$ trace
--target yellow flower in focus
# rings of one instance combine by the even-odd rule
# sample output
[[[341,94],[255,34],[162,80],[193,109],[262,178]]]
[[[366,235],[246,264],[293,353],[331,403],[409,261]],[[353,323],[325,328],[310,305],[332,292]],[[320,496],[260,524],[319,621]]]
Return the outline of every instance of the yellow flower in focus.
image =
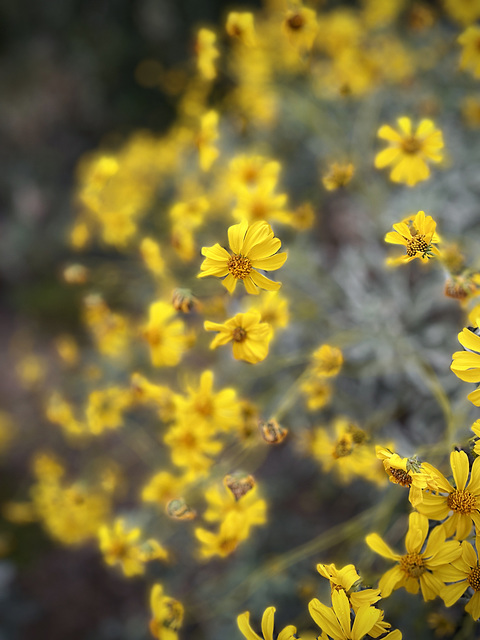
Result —
[[[300,52],[309,51],[312,47],[318,32],[318,26],[316,12],[300,5],[297,8],[289,9],[285,15],[282,27],[283,31],[291,45]]]
[[[361,606],[369,606],[375,603],[381,599],[380,589],[371,589],[355,590],[357,583],[360,583],[361,579],[356,570],[353,564],[347,565],[341,569],[337,569],[335,564],[325,565],[327,564],[317,564],[317,571],[324,577],[330,581],[331,590],[344,590],[355,613],[356,613]]]
[[[460,343],[465,349],[465,351],[458,351],[453,354],[452,359],[451,369],[456,376],[465,382],[476,383],[480,383],[480,335],[477,334],[480,329],[480,318],[478,315],[475,320],[475,328],[464,328],[458,335],[458,339]],[[478,388],[468,395],[468,399],[476,406],[480,406],[480,389]]]
[[[310,366],[313,374],[317,376],[326,377],[334,377],[339,373],[343,364],[343,355],[340,349],[336,347],[327,344],[323,344],[313,352]]]
[[[233,355],[235,359],[242,360],[255,364],[265,359],[268,354],[269,343],[273,336],[273,330],[269,324],[261,321],[261,316],[258,312],[253,311],[245,313],[240,313],[222,324],[209,321],[205,321],[204,325],[205,331],[217,331],[219,332],[210,345],[211,350],[229,342],[233,342]]]
[[[250,47],[255,45],[256,41],[254,21],[254,15],[250,12],[231,12],[228,14],[225,28],[228,35],[239,40],[243,45]]]
[[[205,28],[201,28],[198,32],[195,44],[195,51],[197,58],[197,67],[200,74],[207,80],[212,80],[216,78],[217,73],[215,65],[215,61],[220,55],[216,45],[217,36],[214,32]]]
[[[164,366],[176,366],[180,361],[189,344],[189,339],[185,332],[185,324],[181,319],[175,318],[176,312],[172,305],[161,300],[150,305],[149,314],[149,323],[142,328],[143,336],[150,346],[150,352],[152,364],[157,367]]]
[[[437,487],[435,480],[415,458],[402,458],[397,454],[384,447],[376,446],[376,455],[382,461],[389,478],[390,482],[409,488],[409,500],[414,508],[423,500],[423,491],[428,488],[431,491],[436,491]]]
[[[200,130],[197,136],[196,141],[199,153],[199,161],[201,169],[206,172],[209,171],[212,165],[219,156],[219,151],[215,144],[219,136],[218,129],[219,116],[218,111],[210,110],[201,117],[200,122]]]
[[[152,613],[152,618],[150,622],[150,630],[154,638],[158,640],[178,640],[177,630],[182,626],[184,614],[184,607],[179,601],[164,594],[163,586],[158,583],[152,586],[150,597],[150,605]]]
[[[453,451],[450,455],[450,461],[455,487],[450,483],[441,472],[428,463],[422,463],[427,471],[434,479],[438,486],[438,493],[425,493],[422,502],[417,505],[417,510],[432,520],[447,520],[442,525],[448,537],[454,535],[459,541],[469,537],[474,522],[477,531],[480,531],[480,457],[474,460],[471,471],[467,454],[463,451]]]
[[[268,222],[260,221],[250,224],[245,220],[240,223],[229,227],[228,235],[231,254],[217,243],[211,247],[202,247],[202,254],[206,257],[200,268],[202,272],[196,277],[204,277],[212,275],[218,277],[225,277],[222,283],[231,295],[234,291],[238,280],[242,280],[248,294],[259,294],[259,288],[269,290],[278,290],[282,284],[267,278],[255,269],[259,269],[267,271],[276,270],[282,267],[287,257],[287,253],[277,253],[281,246],[281,241],[276,237]]]
[[[261,625],[263,640],[273,640],[275,607],[272,606],[265,609],[262,618]],[[250,612],[244,612],[237,617],[237,624],[240,631],[247,640],[262,640],[261,636],[254,632],[250,624]],[[275,636],[277,640],[294,640],[296,637],[296,627],[289,625],[282,630]]]
[[[375,608],[368,605],[364,605],[358,609],[355,615],[353,625],[351,619],[351,607],[347,595],[344,590],[333,590],[331,595],[332,599],[332,607],[328,607],[316,599],[311,600],[309,604],[309,612],[315,622],[322,630],[326,634],[334,640],[361,640],[365,635],[369,633],[381,618],[382,614],[381,610]]]
[[[444,586],[442,579],[437,574],[437,570],[442,566],[456,561],[461,556],[461,547],[457,540],[447,541],[444,526],[437,526],[429,533],[428,517],[414,511],[409,517],[409,528],[405,539],[406,555],[396,554],[376,533],[371,534],[366,537],[367,544],[373,551],[386,558],[396,561],[396,565],[385,573],[379,581],[379,587],[383,598],[389,597],[393,590],[403,587],[411,594],[417,594],[420,589],[425,602],[439,596]]]
[[[430,175],[430,171],[427,161],[437,163],[442,161],[443,157],[441,150],[444,146],[442,132],[436,128],[432,120],[424,119],[420,122],[414,134],[411,120],[407,117],[401,117],[397,119],[399,131],[394,130],[390,125],[382,125],[376,134],[381,138],[389,142],[390,146],[377,154],[375,158],[375,167],[381,169],[389,165],[393,165],[389,178],[394,182],[404,183],[411,187],[421,181],[428,179]]]
[[[450,607],[462,597],[469,588],[473,589],[473,594],[464,608],[472,617],[476,622],[480,617],[480,566],[478,558],[478,553],[470,542],[464,540],[461,544],[462,553],[460,557],[451,565],[439,568],[438,574],[444,582],[453,583],[445,586],[442,590],[440,595],[444,601],[446,606]],[[478,536],[476,539],[476,545],[478,545]]]
[[[434,255],[439,256],[440,252],[434,245],[440,242],[440,238],[436,232],[436,223],[431,216],[426,216],[423,211],[419,211],[415,216],[410,216],[402,221],[393,225],[394,231],[388,232],[385,236],[385,241],[392,244],[403,245],[406,249],[406,254],[395,258],[389,258],[386,263],[391,266],[407,263],[418,257],[424,264]]]
[[[353,176],[355,171],[353,163],[344,164],[336,163],[336,162],[329,166],[328,172],[322,177],[323,184],[326,190],[333,191],[348,184]]]

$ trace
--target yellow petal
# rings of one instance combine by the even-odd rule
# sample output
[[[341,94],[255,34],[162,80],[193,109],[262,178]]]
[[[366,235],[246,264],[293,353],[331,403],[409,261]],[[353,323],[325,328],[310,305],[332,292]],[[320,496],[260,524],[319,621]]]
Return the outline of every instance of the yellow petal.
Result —
[[[263,635],[265,640],[272,640],[273,636],[275,607],[271,606],[266,609],[263,614],[262,619],[261,626]]]
[[[256,634],[251,627],[249,622],[250,612],[244,612],[237,617],[237,624],[240,631],[244,636],[248,640],[262,640],[259,635]]]

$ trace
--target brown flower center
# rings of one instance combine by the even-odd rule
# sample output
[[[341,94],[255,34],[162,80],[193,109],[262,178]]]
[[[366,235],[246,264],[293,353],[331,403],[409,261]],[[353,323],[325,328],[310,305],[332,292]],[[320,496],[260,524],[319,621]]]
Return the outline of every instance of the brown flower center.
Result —
[[[247,334],[246,330],[242,327],[237,326],[233,331],[232,336],[233,341],[238,342],[242,342],[246,339],[247,335]]]
[[[408,473],[408,472],[401,469],[391,467],[387,470],[389,474],[395,483],[403,486],[410,487],[412,483],[412,477]]]
[[[419,253],[423,254],[429,249],[429,243],[426,241],[424,233],[415,235],[408,241],[406,250],[407,256],[412,257]]]
[[[476,496],[465,490],[457,490],[457,489],[450,493],[447,499],[447,504],[451,510],[464,514],[469,514],[476,510]]]
[[[248,257],[240,255],[234,254],[228,259],[227,267],[229,271],[234,277],[234,278],[243,280],[245,278],[249,275],[252,269],[251,261]]]
[[[411,553],[403,556],[400,560],[400,567],[408,576],[416,579],[425,573],[426,569],[422,555],[415,553]]]
[[[467,580],[470,586],[476,591],[480,591],[480,566],[477,565],[477,566],[473,568],[467,578]]]
[[[287,19],[287,23],[289,27],[290,28],[295,31],[299,30],[303,27],[305,23],[305,19],[300,13],[296,13]]]
[[[410,136],[410,137],[403,139],[401,143],[401,147],[404,153],[413,155],[418,153],[422,149],[421,141],[414,137],[415,136]]]
[[[337,442],[333,452],[333,457],[336,459],[347,456],[351,454],[353,450],[352,442],[350,438],[342,437]]]

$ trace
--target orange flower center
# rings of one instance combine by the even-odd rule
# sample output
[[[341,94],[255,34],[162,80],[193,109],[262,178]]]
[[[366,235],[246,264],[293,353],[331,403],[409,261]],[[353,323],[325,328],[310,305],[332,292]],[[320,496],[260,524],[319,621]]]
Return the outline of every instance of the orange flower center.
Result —
[[[467,580],[470,586],[476,591],[480,591],[480,566],[477,565],[477,566],[473,568],[467,578]]]
[[[400,567],[408,576],[416,579],[425,573],[426,569],[422,555],[415,553],[411,553],[403,556],[400,560]]]
[[[411,155],[417,154],[422,148],[421,141],[414,137],[415,136],[410,136],[410,137],[403,139],[401,143],[401,147],[404,153]]]
[[[477,501],[476,496],[465,490],[457,490],[457,489],[450,493],[447,499],[447,504],[451,510],[464,514],[469,514],[476,510],[476,503]]]
[[[240,255],[234,254],[228,259],[227,267],[229,271],[234,277],[234,278],[243,280],[245,278],[249,275],[252,269],[251,261],[248,257]]]
[[[342,437],[337,442],[333,452],[333,457],[336,459],[347,456],[351,454],[353,449],[352,443],[350,438]]]
[[[232,336],[233,341],[238,342],[244,342],[247,336],[247,333],[243,327],[242,327],[237,326],[233,331]]]
[[[394,483],[404,486],[410,487],[412,483],[412,477],[408,473],[408,472],[401,469],[391,467],[387,470]]]
[[[407,248],[406,250],[407,256],[412,257],[419,253],[423,254],[427,251],[429,247],[429,243],[427,242],[424,234],[415,234],[407,243]]]
[[[295,31],[299,30],[303,27],[305,23],[305,19],[304,18],[300,13],[296,13],[287,19],[287,23],[289,27],[290,28]]]

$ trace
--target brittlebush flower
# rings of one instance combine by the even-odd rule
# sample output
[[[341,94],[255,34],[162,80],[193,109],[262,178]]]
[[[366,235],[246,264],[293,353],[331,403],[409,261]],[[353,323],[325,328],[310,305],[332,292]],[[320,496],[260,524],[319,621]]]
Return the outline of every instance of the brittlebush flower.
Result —
[[[419,182],[428,179],[430,172],[427,160],[436,163],[440,162],[443,158],[441,150],[444,146],[442,132],[435,128],[434,123],[428,119],[423,119],[413,134],[411,120],[407,117],[401,117],[396,120],[400,131],[396,131],[389,125],[380,126],[377,136],[389,142],[390,146],[377,154],[375,158],[375,167],[380,169],[389,165],[393,166],[390,177],[393,182],[405,183],[409,186],[413,186]]]
[[[480,26],[470,26],[459,36],[458,41],[463,47],[463,49],[460,61],[460,68],[469,70],[475,78],[480,78]]]
[[[262,617],[261,625],[263,640],[273,640],[274,622],[275,607],[271,606],[266,609]],[[237,623],[240,631],[247,640],[262,640],[261,636],[254,632],[249,622],[250,614],[249,612],[244,612],[237,617]],[[289,625],[278,633],[277,640],[293,640],[296,636],[296,629],[293,625]]]
[[[154,638],[161,640],[177,640],[178,636],[177,632],[183,623],[184,611],[184,607],[179,601],[164,594],[163,586],[159,584],[155,584],[152,588],[150,598],[150,603],[152,614],[152,618],[150,622],[150,630]]]
[[[442,520],[449,518],[443,525],[448,536],[455,534],[457,539],[462,540],[469,536],[473,522],[478,532],[480,525],[480,457],[474,460],[470,474],[468,455],[463,451],[453,451],[450,456],[450,461],[455,487],[438,470],[428,463],[423,463],[427,470],[434,478],[438,485],[439,494],[425,494],[422,503],[417,505],[417,510],[432,520]]]
[[[197,67],[200,74],[207,80],[213,80],[217,74],[215,63],[216,58],[218,58],[220,54],[216,46],[217,37],[214,32],[205,28],[201,28],[198,32],[195,44],[195,50],[197,58]]]
[[[231,11],[228,15],[225,28],[229,36],[236,38],[246,46],[254,46],[256,42],[254,19],[252,12],[235,12]]]
[[[462,554],[453,564],[441,568],[439,572],[444,582],[455,583],[446,585],[441,592],[441,596],[447,607],[451,606],[461,598],[469,587],[473,588],[474,593],[464,608],[476,621],[480,618],[480,567],[478,559],[478,553],[468,541],[461,542]]]
[[[283,23],[283,31],[292,46],[299,50],[300,52],[309,51],[312,47],[318,32],[318,25],[315,11],[311,9],[300,6],[297,8],[289,9],[286,14]]]
[[[353,564],[347,565],[341,569],[337,569],[335,564],[325,565],[327,564],[317,564],[317,570],[321,575],[329,580],[332,592],[336,590],[344,590],[355,613],[361,606],[372,605],[381,599],[380,589],[371,589],[355,590],[361,579]]]
[[[409,488],[409,500],[414,508],[423,500],[423,493],[424,489],[436,490],[436,484],[434,480],[420,463],[414,458],[404,458],[384,447],[376,446],[376,455],[383,463],[385,470],[388,475],[390,482]]]
[[[219,333],[210,344],[211,349],[226,344],[231,341],[233,344],[233,355],[235,359],[249,362],[253,364],[264,360],[268,354],[269,343],[273,336],[273,330],[269,324],[261,321],[261,314],[255,311],[251,311],[246,313],[240,313],[222,324],[209,321],[205,321],[204,325],[205,331],[218,331]]]
[[[258,221],[250,224],[245,220],[240,223],[229,227],[228,232],[229,243],[232,254],[217,243],[211,247],[202,247],[202,254],[206,257],[201,266],[201,273],[196,277],[204,277],[209,276],[224,277],[222,283],[229,292],[233,293],[239,280],[243,281],[247,292],[255,295],[259,293],[259,288],[267,290],[278,290],[282,284],[271,280],[260,273],[255,269],[270,271],[280,269],[287,257],[287,253],[275,253],[280,249],[281,241],[275,237],[273,231],[268,223],[264,221]]]
[[[472,330],[465,328],[458,334],[458,339],[461,344],[466,350],[455,352],[452,357],[453,361],[451,365],[451,369],[462,381],[480,383],[480,336]],[[480,389],[477,389],[468,395],[468,399],[476,406],[480,406]],[[479,320],[476,321],[477,329],[479,326]]]
[[[354,172],[354,166],[352,163],[342,164],[336,162],[329,166],[328,171],[321,179],[326,190],[333,191],[348,184],[353,176]]]
[[[436,223],[431,216],[426,216],[422,210],[415,215],[410,216],[402,221],[393,225],[394,230],[387,233],[385,237],[385,241],[392,244],[403,245],[406,249],[406,254],[395,258],[389,258],[386,263],[391,266],[406,263],[418,258],[423,262],[427,262],[434,255],[439,256],[439,249],[433,245],[440,242],[440,238],[436,232]]]
[[[368,535],[366,541],[369,547],[381,556],[397,562],[395,566],[384,574],[378,583],[383,598],[387,598],[394,590],[403,586],[410,594],[418,594],[419,588],[425,601],[433,599],[439,595],[444,586],[443,582],[436,573],[437,568],[454,561],[461,555],[461,548],[458,541],[446,541],[446,533],[443,526],[438,526],[429,533],[428,517],[414,511],[409,517],[409,527],[405,540],[406,554],[397,554],[375,533]],[[422,550],[428,534],[428,538],[424,550]]]

